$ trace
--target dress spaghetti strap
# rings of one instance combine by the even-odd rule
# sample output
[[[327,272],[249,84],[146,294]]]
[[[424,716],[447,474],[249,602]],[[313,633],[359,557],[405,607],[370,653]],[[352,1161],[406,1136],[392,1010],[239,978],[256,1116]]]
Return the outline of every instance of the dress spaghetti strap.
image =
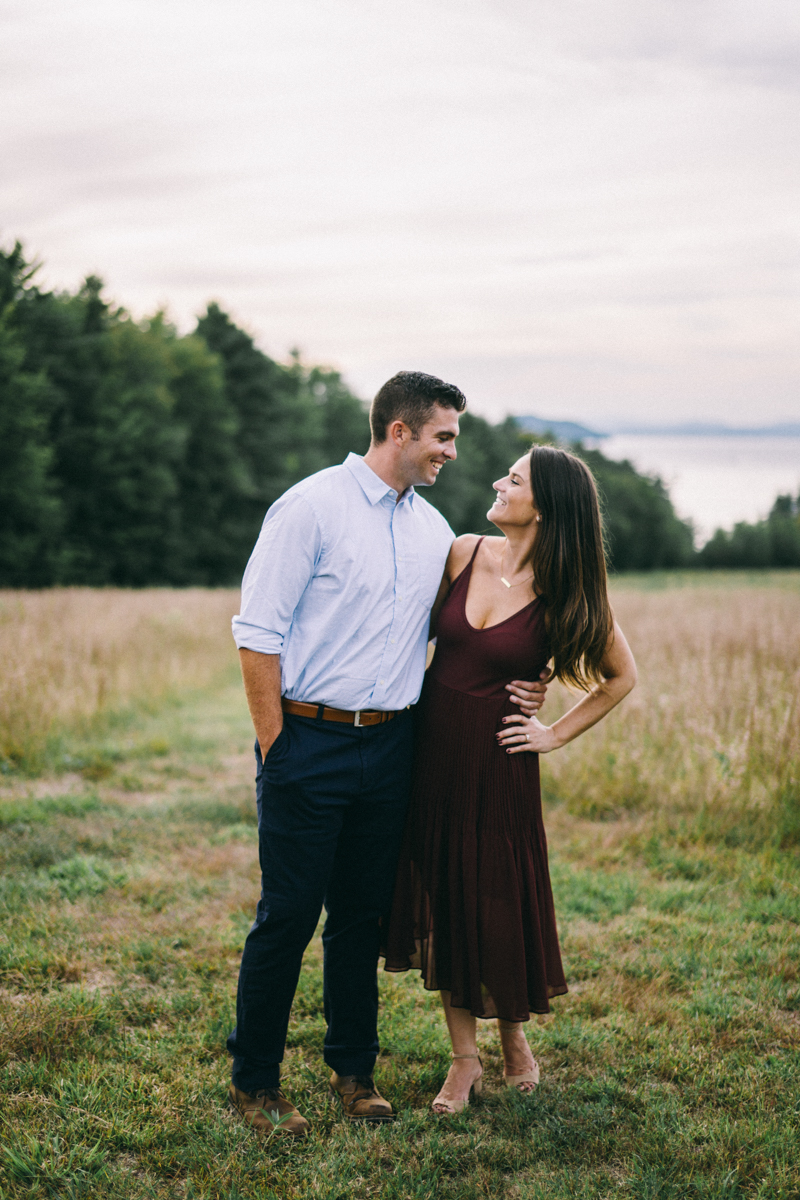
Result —
[[[469,567],[472,567],[479,549],[482,543],[485,539],[485,535],[481,535],[478,539],[474,550],[470,560],[468,564]]]
[[[452,592],[466,584],[468,588],[475,559],[482,543],[485,539],[485,534],[479,537],[469,562],[465,565],[452,582],[450,591]]]

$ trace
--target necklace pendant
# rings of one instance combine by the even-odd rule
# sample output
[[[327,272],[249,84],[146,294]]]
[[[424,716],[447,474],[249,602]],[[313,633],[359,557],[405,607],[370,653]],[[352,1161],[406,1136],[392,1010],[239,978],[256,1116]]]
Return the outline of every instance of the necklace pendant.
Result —
[[[504,576],[500,576],[501,581],[506,587],[510,589],[512,585],[506,580]]]

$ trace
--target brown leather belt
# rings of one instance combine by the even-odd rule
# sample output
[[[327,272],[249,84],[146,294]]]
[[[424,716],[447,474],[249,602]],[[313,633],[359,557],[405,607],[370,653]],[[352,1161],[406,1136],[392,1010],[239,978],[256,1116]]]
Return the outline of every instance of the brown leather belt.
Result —
[[[322,720],[349,724],[357,726],[371,726],[381,724],[391,720],[397,715],[396,711],[361,710],[353,712],[329,707],[322,707]],[[282,698],[281,705],[284,712],[305,717],[317,718],[320,711],[320,705]]]

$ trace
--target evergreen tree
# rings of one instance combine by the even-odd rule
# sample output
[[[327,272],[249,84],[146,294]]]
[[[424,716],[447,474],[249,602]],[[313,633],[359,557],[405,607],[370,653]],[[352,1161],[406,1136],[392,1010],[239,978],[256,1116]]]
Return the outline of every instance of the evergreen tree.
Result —
[[[771,548],[771,565],[778,567],[800,567],[800,493],[794,498],[787,494],[778,496],[769,515],[767,524],[769,529]]]
[[[237,450],[250,481],[249,493],[240,500],[239,514],[254,533],[250,540],[251,547],[269,505],[291,485],[325,465],[321,447],[323,425],[318,407],[304,382],[304,372],[297,361],[291,369],[280,365],[256,347],[251,336],[239,327],[213,302],[198,322],[197,332],[222,362],[227,399],[238,419]]]
[[[754,523],[739,522],[729,533],[719,529],[698,554],[702,565],[715,568],[759,569],[769,567],[800,567],[800,493],[796,500],[789,495],[778,496],[766,520]]]
[[[184,448],[183,432],[173,418],[170,361],[162,331],[110,313],[100,301],[99,281],[89,279],[76,300],[83,310],[83,332],[90,349],[89,360],[98,373],[93,387],[77,395],[58,445],[60,471],[71,502],[68,535],[73,560],[70,574],[75,581],[133,586],[172,582],[182,574],[181,514],[177,473]]]
[[[64,582],[95,585],[112,584],[133,586],[174,581],[181,561],[180,516],[176,471],[182,452],[182,432],[172,419],[171,366],[163,329],[135,322],[121,309],[112,310],[102,295],[102,281],[89,276],[76,295],[47,293],[31,287],[19,307],[19,323],[24,335],[28,364],[47,375],[52,398],[50,429],[54,472],[59,481],[64,509]]]
[[[237,583],[252,545],[252,529],[242,515],[242,503],[252,497],[252,483],[238,449],[239,419],[227,396],[221,361],[197,334],[180,338],[160,319],[158,328],[165,338],[169,354],[170,390],[174,398],[172,417],[182,434],[182,453],[175,469],[179,496],[181,540],[181,562],[174,565],[173,581],[207,585]]]
[[[349,390],[338,372],[317,367],[304,371],[303,386],[309,391],[320,411],[321,421],[321,452],[325,467],[342,462],[351,451],[363,455],[369,449],[370,437],[368,407]]]
[[[51,394],[44,375],[26,369],[24,347],[16,322],[16,308],[20,295],[34,272],[24,260],[21,246],[17,243],[10,253],[0,252],[0,587],[39,586],[58,578],[60,553],[59,536],[63,521],[63,513],[56,482],[52,474],[53,453],[48,434]]]
[[[342,461],[350,450],[365,453],[369,443],[369,426],[366,406],[349,391],[339,373],[319,367],[306,368],[295,351],[289,365],[281,365],[256,347],[250,335],[240,328],[213,302],[198,322],[197,332],[222,363],[226,399],[237,420],[236,449],[240,472],[239,493],[232,495],[224,511],[230,527],[230,560],[243,569],[269,506],[291,485],[319,469]]]

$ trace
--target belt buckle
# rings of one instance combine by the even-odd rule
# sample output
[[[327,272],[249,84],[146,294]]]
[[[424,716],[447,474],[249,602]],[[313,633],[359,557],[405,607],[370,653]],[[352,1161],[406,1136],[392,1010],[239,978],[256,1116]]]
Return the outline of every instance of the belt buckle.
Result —
[[[354,727],[361,727],[361,710],[357,710],[354,714]]]

